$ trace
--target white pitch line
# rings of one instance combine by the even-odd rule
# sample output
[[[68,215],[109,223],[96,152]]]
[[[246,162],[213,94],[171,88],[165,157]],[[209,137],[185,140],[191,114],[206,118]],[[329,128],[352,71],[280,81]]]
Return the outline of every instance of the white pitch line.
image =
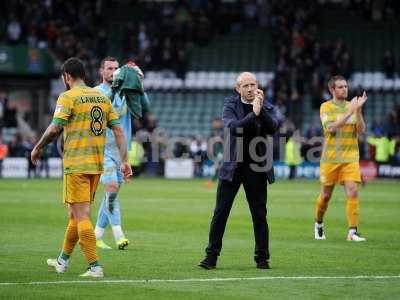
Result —
[[[44,281],[22,282],[0,282],[0,286],[30,285],[51,285],[74,284],[139,284],[162,283],[179,283],[224,282],[247,281],[277,280],[325,280],[348,279],[358,280],[367,279],[400,279],[400,275],[361,275],[357,276],[279,276],[257,277],[210,278],[198,278],[176,279],[137,279],[115,280],[104,280],[100,279],[96,280],[83,280],[61,281]]]

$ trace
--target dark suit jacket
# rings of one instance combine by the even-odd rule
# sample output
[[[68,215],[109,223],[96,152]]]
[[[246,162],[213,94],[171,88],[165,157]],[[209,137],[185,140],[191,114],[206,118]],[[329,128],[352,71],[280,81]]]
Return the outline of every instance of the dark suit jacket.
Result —
[[[236,167],[238,162],[237,143],[236,139],[247,125],[257,125],[257,136],[263,137],[267,138],[267,135],[273,135],[278,129],[280,124],[280,120],[277,112],[273,105],[265,101],[261,112],[258,117],[252,112],[244,116],[243,108],[239,94],[235,93],[235,94],[226,98],[224,102],[223,112],[224,132],[224,157],[223,162],[219,171],[219,179],[232,181]],[[260,162],[260,164],[267,167],[269,160],[270,166],[273,160],[273,153],[272,149],[267,149],[264,143],[258,143],[256,148],[258,156],[264,156],[265,152],[269,156],[263,161]],[[275,182],[273,167],[268,168],[265,168],[266,179],[271,183]],[[244,149],[244,151],[248,151],[248,149]]]

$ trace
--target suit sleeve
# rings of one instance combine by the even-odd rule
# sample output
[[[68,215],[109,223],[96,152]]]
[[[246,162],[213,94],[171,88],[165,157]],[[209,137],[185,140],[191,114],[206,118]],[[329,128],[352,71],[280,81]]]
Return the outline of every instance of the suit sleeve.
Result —
[[[235,110],[233,106],[229,104],[224,105],[223,114],[223,118],[224,126],[230,130],[231,134],[236,135],[238,132],[238,128],[243,128],[250,125],[254,123],[256,119],[256,115],[252,112],[248,114],[242,119],[238,119]]]
[[[273,107],[266,108],[268,107],[263,106],[262,111],[261,109],[260,117],[262,121],[263,125],[263,133],[271,135],[275,134],[279,127],[282,122],[282,118],[280,117],[278,111]]]

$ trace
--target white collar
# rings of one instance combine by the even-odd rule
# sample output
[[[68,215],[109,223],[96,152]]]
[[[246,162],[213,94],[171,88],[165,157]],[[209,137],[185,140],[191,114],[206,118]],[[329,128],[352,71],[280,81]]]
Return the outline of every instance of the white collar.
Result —
[[[242,103],[249,105],[252,105],[252,102],[249,102],[245,101],[242,97],[240,98]]]

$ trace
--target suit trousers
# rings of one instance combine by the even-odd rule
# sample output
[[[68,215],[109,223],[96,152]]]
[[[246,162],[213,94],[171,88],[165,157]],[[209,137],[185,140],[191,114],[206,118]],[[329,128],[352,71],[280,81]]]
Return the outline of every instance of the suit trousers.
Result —
[[[235,170],[232,181],[226,180],[220,180],[218,184],[216,200],[216,204],[213,217],[211,222],[209,236],[209,243],[205,251],[209,255],[219,256],[222,248],[222,242],[227,222],[233,203],[233,202],[242,183],[251,214],[253,223],[255,242],[254,261],[267,260],[270,258],[269,247],[269,231],[267,219],[267,180],[266,173],[253,171],[248,163],[239,163]]]

